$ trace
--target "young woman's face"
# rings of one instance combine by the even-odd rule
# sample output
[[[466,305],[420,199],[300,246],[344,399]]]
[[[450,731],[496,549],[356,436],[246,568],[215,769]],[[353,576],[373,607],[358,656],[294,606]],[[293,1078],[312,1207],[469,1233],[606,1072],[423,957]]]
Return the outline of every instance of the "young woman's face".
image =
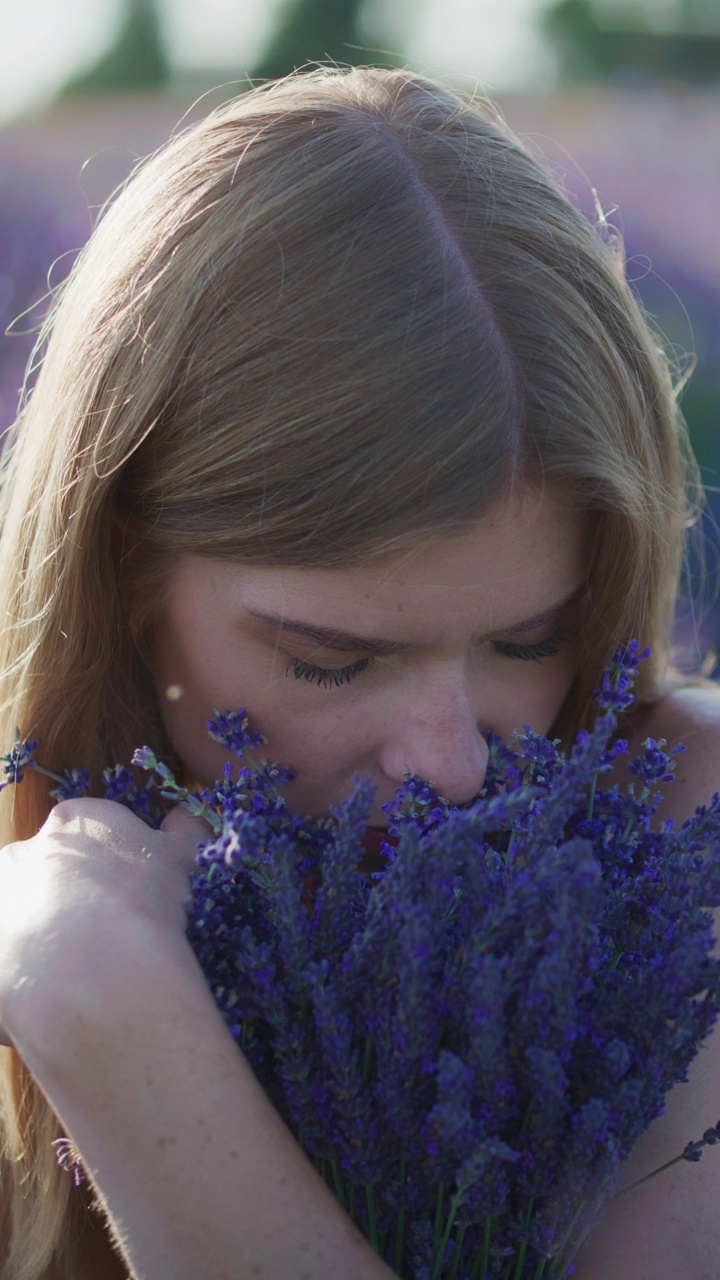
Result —
[[[585,584],[586,557],[583,521],[546,494],[532,490],[497,506],[466,533],[382,555],[357,566],[332,568],[250,566],[196,556],[183,557],[169,581],[155,629],[157,680],[164,723],[179,757],[198,780],[208,784],[218,776],[227,753],[207,736],[205,722],[214,712],[246,707],[252,729],[265,733],[268,757],[297,769],[298,777],[287,790],[288,801],[299,811],[320,815],[350,792],[354,775],[371,776],[378,787],[371,822],[385,825],[380,805],[391,798],[408,770],[431,781],[450,803],[468,802],[482,786],[487,760],[486,735],[492,731],[506,739],[526,722],[539,732],[548,732],[576,675],[579,599]]]

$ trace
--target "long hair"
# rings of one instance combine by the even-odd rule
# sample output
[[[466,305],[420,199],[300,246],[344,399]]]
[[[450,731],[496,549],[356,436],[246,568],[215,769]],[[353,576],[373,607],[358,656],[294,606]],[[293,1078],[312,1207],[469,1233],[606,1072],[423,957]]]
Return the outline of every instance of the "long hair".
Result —
[[[56,769],[84,764],[94,776],[147,740],[167,750],[153,688],[147,640],[162,585],[179,556],[190,553],[263,564],[348,565],[409,543],[463,532],[501,496],[527,481],[548,485],[569,507],[592,513],[593,534],[578,677],[555,727],[565,737],[586,722],[592,688],[615,646],[632,635],[654,647],[639,690],[640,701],[655,696],[668,666],[670,628],[682,552],[688,453],[666,360],[625,282],[621,255],[579,213],[539,162],[491,111],[408,71],[320,70],[246,94],[178,137],[139,169],[102,219],[49,321],[47,351],[38,383],[18,422],[4,472],[0,561],[5,617],[0,642],[3,741],[18,730],[41,739],[43,758]],[[7,1052],[2,1099],[5,1163],[3,1177],[12,1280],[39,1280],[52,1258],[71,1275],[67,1176],[53,1169],[53,1117],[14,1054]],[[4,811],[4,839],[29,837],[48,812],[47,789],[28,777]]]

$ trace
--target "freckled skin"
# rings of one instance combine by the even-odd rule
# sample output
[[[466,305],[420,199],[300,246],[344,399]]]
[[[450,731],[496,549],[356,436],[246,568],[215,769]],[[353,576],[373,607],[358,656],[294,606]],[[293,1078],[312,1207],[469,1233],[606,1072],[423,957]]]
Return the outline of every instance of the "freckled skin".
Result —
[[[205,720],[214,712],[247,708],[252,728],[266,734],[269,758],[292,765],[300,774],[287,790],[288,801],[298,810],[319,815],[349,794],[355,773],[374,779],[378,789],[370,823],[385,825],[380,805],[392,798],[407,769],[433,782],[448,800],[459,804],[472,798],[482,784],[487,760],[486,734],[491,730],[506,738],[528,720],[539,733],[548,731],[575,677],[577,661],[571,626],[558,652],[539,661],[517,660],[497,651],[497,638],[510,635],[515,625],[545,612],[583,588],[586,568],[585,529],[580,517],[546,494],[530,490],[511,503],[505,502],[460,536],[417,545],[349,567],[318,568],[246,565],[192,556],[182,558],[167,585],[155,631],[156,677],[165,726],[182,761],[199,782],[210,783],[219,773],[227,753],[204,735]],[[370,657],[365,668],[339,683],[295,678],[296,664],[337,671],[368,657],[368,653],[340,651],[258,619],[260,613],[402,646],[402,651]],[[522,645],[544,642],[558,624],[552,622],[516,635]]]

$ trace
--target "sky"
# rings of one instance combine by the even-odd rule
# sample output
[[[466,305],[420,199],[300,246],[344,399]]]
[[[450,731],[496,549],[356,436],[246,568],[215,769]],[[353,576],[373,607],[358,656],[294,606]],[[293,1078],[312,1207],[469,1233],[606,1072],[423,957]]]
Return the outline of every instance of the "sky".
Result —
[[[549,0],[368,0],[368,11],[381,13],[390,48],[394,40],[416,68],[476,80],[489,92],[543,87],[552,77],[552,60],[533,24]],[[118,27],[122,11],[121,0],[34,0],[30,3],[0,0],[0,124],[49,101],[68,76],[88,66],[107,46]],[[170,53],[175,66],[188,70],[207,65],[235,76],[248,70],[261,49],[284,0],[158,0]]]

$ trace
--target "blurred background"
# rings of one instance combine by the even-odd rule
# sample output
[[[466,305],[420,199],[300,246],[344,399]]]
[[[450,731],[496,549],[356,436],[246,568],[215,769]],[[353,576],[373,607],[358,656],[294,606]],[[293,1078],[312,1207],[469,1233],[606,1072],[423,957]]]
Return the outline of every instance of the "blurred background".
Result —
[[[679,377],[692,372],[682,400],[715,515],[720,509],[720,284],[720,0],[34,0],[32,5],[0,0],[0,434],[13,420],[26,365],[51,291],[64,279],[108,196],[141,158],[161,144],[180,121],[192,120],[257,79],[281,75],[312,61],[406,65],[494,98],[520,137],[544,154],[577,203],[595,218],[598,208],[625,239],[629,278],[670,348]],[[712,598],[718,576],[717,538],[706,516],[709,597],[700,645],[712,648],[720,638],[720,613]]]

